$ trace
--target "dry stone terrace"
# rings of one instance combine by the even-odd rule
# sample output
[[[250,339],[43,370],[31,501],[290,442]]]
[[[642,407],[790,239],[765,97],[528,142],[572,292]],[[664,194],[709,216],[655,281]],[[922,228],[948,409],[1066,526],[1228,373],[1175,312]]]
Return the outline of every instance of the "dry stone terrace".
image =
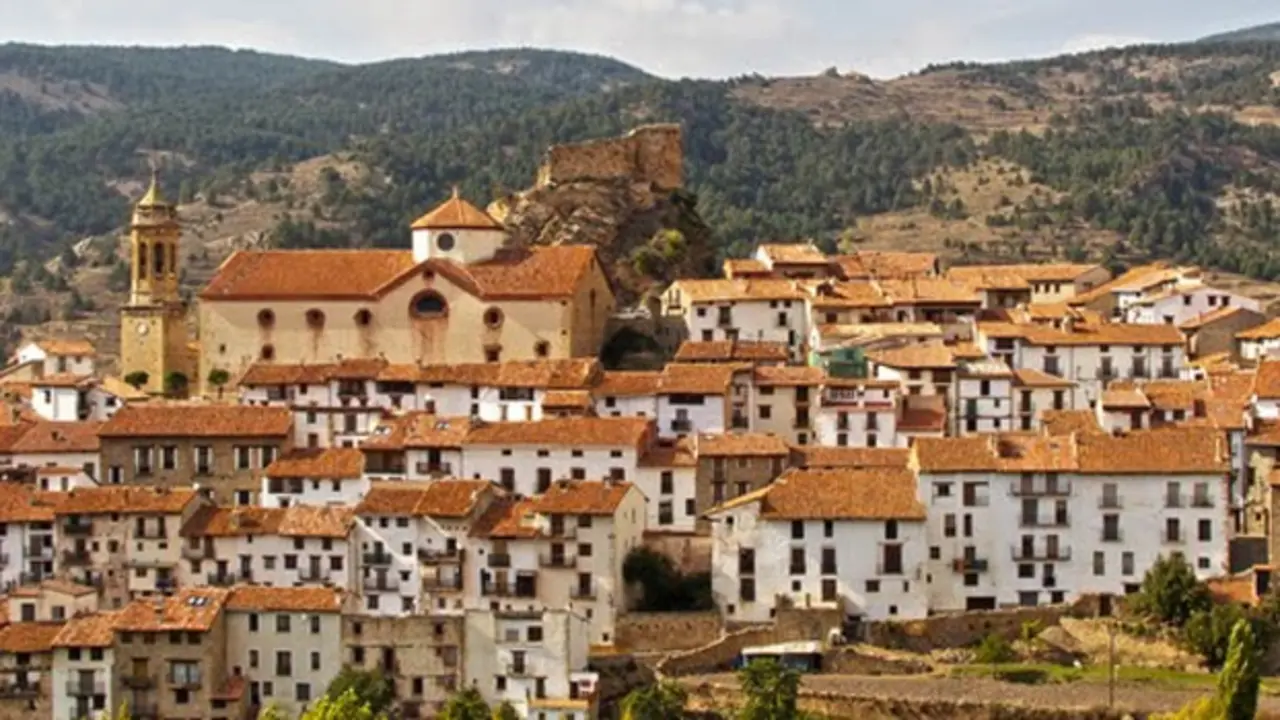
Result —
[[[122,377],[100,375],[91,346],[73,336],[25,343],[1,374],[0,582],[6,591],[0,631],[0,715],[17,707],[68,720],[127,702],[138,716],[240,719],[273,702],[295,713],[316,700],[343,663],[389,675],[403,717],[431,717],[457,688],[478,687],[488,703],[511,702],[522,717],[596,718],[602,692],[590,658],[694,648],[746,627],[740,638],[826,639],[833,628],[1053,605],[1130,592],[1158,556],[1181,552],[1199,575],[1243,602],[1255,601],[1269,571],[1232,565],[1232,545],[1271,549],[1272,481],[1280,435],[1280,362],[1269,358],[1280,339],[1249,299],[1207,285],[1198,269],[1156,263],[1115,276],[1091,263],[944,268],[931,253],[865,252],[828,256],[809,243],[762,243],[752,257],[726,260],[721,278],[678,278],[627,325],[649,330],[664,362],[651,370],[612,370],[599,360],[617,306],[596,246],[515,247],[504,224],[455,193],[412,223],[399,250],[242,251],[229,258],[189,307],[176,292],[178,213],[155,182],[138,204],[131,226],[131,300],[121,313]],[[542,170],[541,186],[620,178],[656,193],[681,185],[680,128],[655,126],[618,139],[554,149]],[[713,610],[691,615],[642,616],[638,592],[624,580],[625,559],[643,549],[668,554],[678,568],[709,569]],[[915,700],[981,700],[1011,691],[980,681],[921,680],[812,678],[813,691]],[[1055,689],[1057,703],[1088,705],[1092,688]],[[1147,691],[1124,689],[1123,701],[1167,707]],[[1018,689],[1031,705],[1054,700],[1039,689]]]

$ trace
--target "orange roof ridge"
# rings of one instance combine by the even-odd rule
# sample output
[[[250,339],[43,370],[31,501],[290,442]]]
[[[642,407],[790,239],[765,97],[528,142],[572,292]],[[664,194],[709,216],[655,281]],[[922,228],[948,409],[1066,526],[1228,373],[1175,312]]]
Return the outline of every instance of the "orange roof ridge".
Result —
[[[468,230],[504,230],[503,226],[489,215],[461,197],[458,188],[454,185],[451,197],[440,205],[421,216],[411,225],[411,229]]]

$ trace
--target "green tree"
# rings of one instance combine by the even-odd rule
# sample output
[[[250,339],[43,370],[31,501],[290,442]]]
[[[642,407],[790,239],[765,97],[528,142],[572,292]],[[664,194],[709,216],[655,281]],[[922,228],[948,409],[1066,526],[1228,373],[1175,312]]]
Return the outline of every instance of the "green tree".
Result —
[[[344,666],[330,683],[325,693],[326,697],[340,697],[351,691],[362,705],[367,705],[372,713],[376,716],[386,713],[395,701],[395,690],[390,680],[379,669],[365,670]]]
[[[172,371],[165,375],[164,382],[166,394],[173,396],[180,396],[185,395],[188,389],[189,380],[185,374],[178,371]]]
[[[1224,720],[1252,720],[1256,714],[1260,681],[1259,660],[1253,629],[1248,621],[1242,619],[1236,623],[1231,635],[1228,657],[1218,679],[1217,696],[1224,706]]]
[[[739,671],[738,675],[743,694],[743,706],[738,715],[739,720],[798,720],[804,716],[797,710],[800,676],[797,671],[786,668],[772,660],[760,660],[749,663]]]
[[[1215,669],[1222,667],[1227,659],[1231,639],[1237,624],[1242,621],[1248,622],[1245,611],[1241,606],[1234,603],[1215,604],[1208,612],[1203,610],[1194,612],[1183,628],[1183,639],[1188,648],[1202,656],[1209,667]]]
[[[519,712],[508,702],[504,702],[499,707],[494,710],[492,716],[493,720],[520,720]]]
[[[385,720],[385,716],[372,710],[368,702],[363,702],[354,689],[348,689],[339,695],[334,696],[327,693],[301,715],[299,720]]]
[[[150,378],[148,373],[144,371],[134,371],[125,375],[123,379],[128,384],[136,389],[140,389],[149,382]]]
[[[231,379],[230,373],[226,370],[221,368],[215,368],[210,370],[207,379],[208,383],[216,388],[219,399],[222,397],[224,387]]]
[[[440,720],[491,720],[492,712],[477,689],[473,688],[467,688],[452,695],[439,715]]]
[[[1194,570],[1180,553],[1174,553],[1168,556],[1160,556],[1144,576],[1140,592],[1135,595],[1132,601],[1135,610],[1156,620],[1182,627],[1196,611],[1209,611],[1211,604],[1211,597],[1206,587],[1196,579]]]
[[[997,633],[989,633],[983,639],[976,650],[974,658],[975,662],[993,665],[1008,662],[1014,659],[1015,654],[1012,646],[1005,637]]]
[[[622,720],[663,720],[683,718],[687,695],[682,687],[673,681],[663,680],[655,684],[633,690],[622,701]]]

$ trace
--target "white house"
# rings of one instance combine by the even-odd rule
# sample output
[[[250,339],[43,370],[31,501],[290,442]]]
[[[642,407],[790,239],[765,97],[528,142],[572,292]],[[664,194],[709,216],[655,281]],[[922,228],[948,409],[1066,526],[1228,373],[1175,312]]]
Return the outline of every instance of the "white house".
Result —
[[[355,505],[368,491],[369,482],[364,476],[365,454],[358,448],[307,448],[293,450],[276,459],[264,469],[259,504],[269,508],[281,508],[296,504],[346,506]]]
[[[919,469],[919,495],[928,506],[928,605],[934,612],[1068,602],[1085,593],[1122,594],[1132,591],[1158,556],[1181,552],[1204,579],[1225,572],[1229,531],[1225,449],[1218,433],[1211,429],[1142,431],[1116,436],[1095,432],[1061,436],[997,435],[917,440],[912,461]]]
[[[590,619],[580,613],[565,609],[513,611],[497,609],[470,609],[465,615],[465,678],[493,707],[509,702],[520,717],[572,720],[587,720],[594,715],[595,674],[586,672],[591,629]]]
[[[957,363],[952,347],[938,343],[911,344],[875,350],[867,354],[873,376],[881,380],[895,381],[900,384],[904,395],[936,395],[946,398],[952,397],[952,388]]]
[[[795,281],[781,278],[760,278],[756,279],[684,279],[675,281],[662,296],[662,312],[665,317],[678,323],[681,329],[681,338],[701,341],[734,340],[768,341],[786,343],[794,361],[803,357],[805,340],[808,336],[808,311],[805,301],[806,294]]]
[[[641,455],[634,481],[647,501],[647,530],[651,532],[678,533],[691,533],[695,531],[697,518],[697,458],[691,438],[682,438],[678,440],[658,440]]]
[[[834,607],[843,609],[847,616],[870,620],[894,617],[920,618],[928,614],[923,567],[926,558],[925,507],[916,499],[915,478],[907,469],[882,467],[871,469],[792,470],[761,490],[734,499],[705,513],[712,523],[712,589],[718,605],[730,620],[767,623],[782,600],[799,607]]]
[[[1280,318],[1275,318],[1263,324],[1238,333],[1234,336],[1238,343],[1241,358],[1250,361],[1259,361],[1273,356],[1280,347]]]
[[[427,483],[412,482],[375,484],[355,509],[360,556],[359,565],[361,612],[368,615],[397,616],[413,613],[443,614],[462,611],[466,576],[476,576],[474,569],[468,574],[467,562],[475,562],[466,552],[471,527],[500,493],[486,480],[440,480]],[[478,592],[473,579],[470,592]]]
[[[645,498],[630,482],[558,482],[540,497],[530,500],[505,499],[494,502],[472,530],[472,556],[479,570],[480,582],[478,597],[468,592],[469,607],[498,607],[503,610],[530,611],[548,608],[570,608],[589,618],[592,644],[613,643],[615,618],[627,608],[622,569],[627,554],[641,544],[646,519]]]
[[[321,697],[342,665],[341,592],[331,587],[284,587],[236,586],[225,603],[226,663],[228,675],[246,678],[251,697],[263,697],[263,684],[270,685],[269,702],[291,717],[299,717],[311,703]]]
[[[821,400],[815,420],[815,444],[825,446],[852,447],[891,447],[897,445],[896,416],[900,382],[895,379],[828,377],[822,389]]]
[[[42,421],[14,426],[0,437],[0,463],[7,463],[10,467],[41,468],[79,468],[90,478],[100,481],[100,451],[101,445],[98,432],[104,423],[91,421],[79,422],[64,422]]]
[[[99,379],[89,375],[77,375],[66,373],[39,377],[31,382],[31,407],[36,414],[47,420],[59,422],[92,421],[106,421],[121,407],[128,402],[142,402],[149,399],[148,395],[113,377]]]
[[[73,338],[50,338],[26,343],[19,347],[13,358],[14,364],[36,363],[38,368],[37,375],[61,375],[90,376],[95,373],[95,360],[96,352],[92,344],[86,340]]]
[[[1125,321],[1131,323],[1163,323],[1177,326],[1202,315],[1229,307],[1238,307],[1257,312],[1261,311],[1261,305],[1257,300],[1225,290],[1212,287],[1197,281],[1192,283],[1182,284],[1161,292],[1148,294],[1128,304],[1124,312]]]
[[[1013,388],[1015,379],[1013,371],[1003,363],[992,359],[973,362],[962,362],[959,367],[955,387],[956,397],[951,406],[954,434],[997,432],[1015,429],[1014,416]]]
[[[113,612],[91,612],[70,617],[53,640],[52,683],[52,719],[57,720],[79,720],[111,712],[116,706],[115,691]],[[94,595],[93,588],[84,588],[90,595]]]
[[[294,505],[286,508],[269,508],[250,506],[222,507],[204,506],[181,529],[183,564],[178,567],[182,586],[204,585],[227,586],[250,582],[271,587],[322,585],[346,589],[352,589],[355,565],[354,517],[351,509],[325,506]]]
[[[0,586],[11,588],[53,577],[55,556],[54,528],[54,506],[59,497],[34,492],[27,486],[14,483],[0,483],[0,523],[7,529],[0,537],[0,554],[7,560],[0,568]]]

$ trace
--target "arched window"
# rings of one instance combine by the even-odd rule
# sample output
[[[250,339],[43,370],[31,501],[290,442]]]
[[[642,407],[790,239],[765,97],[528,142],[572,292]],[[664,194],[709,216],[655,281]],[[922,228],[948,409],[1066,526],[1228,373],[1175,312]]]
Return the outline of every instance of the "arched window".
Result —
[[[502,311],[496,307],[490,307],[485,312],[483,318],[485,325],[491,329],[496,329],[502,326],[504,317]]]
[[[307,310],[306,317],[306,322],[309,327],[316,330],[323,328],[325,321],[325,315],[321,310],[315,309]]]
[[[446,301],[439,293],[428,291],[415,296],[412,302],[411,309],[413,315],[420,317],[439,317],[448,314],[448,306]]]
[[[143,243],[138,245],[137,252],[137,265],[135,269],[136,276],[140,278],[145,276],[148,265],[148,259],[147,244]]]
[[[163,244],[157,244],[154,249],[153,260],[154,258],[154,275],[159,276],[163,275],[165,271],[165,251],[164,253],[165,247]]]
[[[257,315],[257,321],[261,329],[269,329],[274,326],[275,320],[275,315],[273,311],[269,309],[261,309]]]
[[[369,326],[372,322],[373,318],[372,312],[367,309],[361,309],[355,313],[354,319],[357,325],[361,327]]]

